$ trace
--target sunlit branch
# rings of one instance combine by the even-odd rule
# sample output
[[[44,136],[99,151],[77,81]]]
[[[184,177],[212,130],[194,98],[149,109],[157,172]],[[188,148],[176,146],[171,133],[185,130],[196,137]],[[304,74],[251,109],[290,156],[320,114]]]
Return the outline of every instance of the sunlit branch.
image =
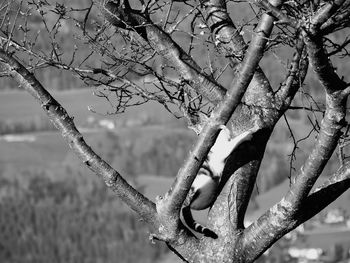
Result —
[[[305,163],[295,181],[283,199],[271,208],[250,226],[246,229],[243,241],[243,246],[248,244],[254,236],[263,236],[264,242],[261,243],[265,245],[272,244],[282,236],[303,222],[298,222],[298,216],[303,208],[303,205],[313,185],[331,156],[337,144],[338,139],[340,135],[340,130],[342,126],[342,117],[344,117],[344,104],[343,106],[344,97],[340,97],[332,101],[328,101],[328,108],[326,112],[316,144],[308,159]],[[263,248],[261,251],[257,250],[255,252],[259,256],[264,250]],[[336,114],[340,117],[334,118]],[[264,233],[270,233],[265,236]]]
[[[211,32],[214,36],[215,44],[219,49],[224,54],[230,58],[232,66],[243,60],[246,51],[248,47],[243,38],[240,31],[234,24],[227,11],[226,1],[216,0],[207,0],[203,2],[203,9],[206,15],[206,23]]]
[[[274,206],[259,218],[257,222],[248,227],[247,234],[243,240],[243,245],[250,241],[256,235],[260,237],[262,241],[267,241],[271,244],[287,233],[294,229],[318,213],[323,209],[333,202],[346,191],[350,188],[350,167],[349,162],[344,165],[323,184],[307,197],[305,201],[300,208],[299,212],[292,215],[290,215],[286,209],[285,204],[283,200]],[[256,249],[254,254],[248,254],[247,257],[256,258],[263,252]]]
[[[350,188],[350,163],[346,162],[340,167],[338,171],[329,177],[322,185],[317,188],[309,195],[304,203],[301,208],[302,211],[299,216],[301,221],[304,222],[308,220],[322,210],[327,206],[333,202],[347,190]]]
[[[307,48],[308,56],[313,69],[321,83],[326,90],[329,94],[337,91],[345,89],[347,85],[344,81],[340,79],[330,61],[324,50],[322,39],[321,37],[310,37],[305,34],[304,33],[304,37]]]
[[[217,108],[213,110],[211,116],[207,121],[200,134],[196,143],[187,157],[177,176],[175,181],[170,190],[163,199],[157,205],[160,209],[168,211],[169,214],[178,214],[193,181],[210,148],[213,144],[218,132],[219,125],[226,124],[234,111],[239,104],[252,78],[264,51],[264,48],[267,42],[273,26],[273,19],[266,15],[262,20],[256,31],[257,31],[252,40],[248,49],[240,70],[240,72],[233,82],[224,99]]]
[[[350,4],[349,6],[348,4],[347,9],[340,14],[331,17],[323,24],[322,24],[320,28],[320,32],[322,35],[326,35],[342,29],[348,27],[350,24]]]
[[[292,214],[297,212],[321,173],[336,147],[340,136],[340,131],[344,124],[345,112],[345,103],[347,96],[340,93],[338,94],[331,94],[327,93],[326,98],[326,110],[315,145],[308,158],[305,162],[290,189],[283,199],[283,203],[288,207],[287,210]]]
[[[241,31],[236,27],[229,15],[227,11],[226,1],[216,0],[207,0],[203,2],[203,9],[206,15],[205,19],[208,27],[213,35],[215,41],[214,44],[218,47],[219,51],[230,59],[231,66],[237,69],[237,64],[242,61],[247,50],[248,46],[245,42]],[[262,93],[264,94],[272,92],[272,90],[268,80],[263,71],[258,67],[255,73],[252,81],[249,85],[254,86],[259,85]]]
[[[254,2],[265,10],[271,15],[275,17],[278,21],[279,24],[286,24],[296,29],[298,29],[300,26],[299,21],[297,21],[293,18],[284,13],[278,8],[277,8],[268,2],[270,1],[264,0],[255,0]]]
[[[111,2],[107,2],[103,10],[106,17],[113,26],[120,27],[121,23],[126,23],[129,27],[142,26],[142,32],[137,32],[162,56],[174,67],[179,74],[191,87],[215,104],[222,100],[226,90],[212,79],[202,73],[200,68],[194,60],[177,44],[172,40],[170,36],[159,27],[149,21],[146,17],[136,13],[130,13],[129,16],[124,17],[120,17],[124,10]]]
[[[316,14],[312,17],[311,22],[311,33],[313,34],[317,33],[317,32],[323,23],[325,23],[344,3],[348,0],[335,0],[327,3],[318,10]]]
[[[337,144],[340,135],[340,131],[344,124],[346,94],[337,91],[345,89],[344,83],[340,83],[337,76],[332,78],[333,84],[324,78],[325,74],[330,74],[328,59],[324,59],[324,55],[322,46],[322,42],[314,42],[314,36],[312,40],[308,39],[306,42],[310,61],[323,85],[327,94],[326,99],[326,112],[323,119],[318,137],[314,147],[307,160],[302,167],[300,173],[283,199],[265,213],[245,231],[245,236],[243,239],[243,246],[252,241],[253,236],[264,236],[266,232],[270,234],[264,237],[264,246],[272,244],[282,236],[302,222],[299,222],[297,217],[303,208],[303,203],[308,197],[310,191],[332,154]],[[247,251],[258,256],[267,248],[266,247],[261,250],[255,248],[255,251]],[[321,21],[323,16],[313,21]]]
[[[0,55],[1,61],[5,66],[11,76],[29,93],[40,102],[42,108],[57,128],[61,131],[62,135],[84,164],[95,173],[103,178],[107,186],[115,192],[117,196],[130,206],[135,211],[146,221],[153,225],[156,224],[156,213],[154,203],[149,200],[127,183],[119,173],[115,170],[98,155],[87,145],[82,136],[75,126],[73,119],[57,101],[53,98],[33,75],[15,59],[4,52],[0,50]]]

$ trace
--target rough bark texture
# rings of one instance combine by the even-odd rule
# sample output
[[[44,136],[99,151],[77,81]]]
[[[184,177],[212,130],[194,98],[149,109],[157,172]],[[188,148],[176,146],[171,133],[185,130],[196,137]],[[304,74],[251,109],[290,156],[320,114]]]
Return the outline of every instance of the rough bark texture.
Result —
[[[56,100],[49,94],[32,73],[22,65],[19,59],[8,51],[10,46],[18,51],[19,44],[5,38],[0,38],[0,63],[4,65],[5,71],[38,100],[43,109],[84,164],[103,179],[108,187],[143,219],[152,226],[152,238],[163,241],[185,261],[192,262],[252,262],[284,235],[315,215],[347,190],[350,186],[350,163],[346,163],[317,190],[310,192],[336,147],[345,124],[346,100],[350,90],[347,84],[337,74],[327,56],[322,35],[343,26],[348,21],[346,8],[350,2],[343,0],[328,2],[319,7],[307,21],[297,21],[286,14],[288,9],[281,9],[286,1],[255,1],[264,10],[248,44],[245,41],[227,11],[226,0],[202,0],[198,6],[212,35],[219,52],[229,59],[231,66],[235,68],[233,80],[227,89],[203,70],[189,54],[174,41],[170,33],[160,26],[155,24],[147,12],[132,9],[126,0],[123,1],[106,1],[101,8],[102,13],[112,26],[135,33],[172,67],[186,84],[215,107],[208,118],[204,120],[200,135],[185,160],[168,192],[153,203],[128,184],[119,173],[108,164],[88,146],[74,124],[73,120]],[[302,85],[310,64],[325,94],[326,108],[316,142],[307,159],[284,197],[248,227],[244,226],[244,219],[267,143],[276,124],[290,106],[295,95]],[[208,227],[218,235],[217,239],[202,236],[198,238],[184,226],[180,218],[180,211],[193,181],[217,136],[219,128],[223,124],[229,126],[234,136],[253,127],[258,127],[251,140],[243,143],[229,158],[220,185],[217,198],[208,215]],[[285,80],[279,89],[273,89],[259,63],[270,41],[272,31],[277,20],[295,29],[293,41],[295,52]]]

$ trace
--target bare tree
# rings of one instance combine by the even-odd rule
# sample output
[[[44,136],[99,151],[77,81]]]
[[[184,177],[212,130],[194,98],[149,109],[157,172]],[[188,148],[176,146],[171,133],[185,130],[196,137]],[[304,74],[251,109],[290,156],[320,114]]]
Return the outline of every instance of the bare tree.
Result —
[[[83,163],[103,179],[108,187],[144,220],[152,227],[152,238],[163,241],[184,260],[191,262],[252,262],[280,238],[321,211],[350,187],[350,165],[345,155],[348,138],[348,128],[346,120],[346,103],[350,89],[345,77],[339,75],[335,69],[349,57],[350,0],[304,1],[261,0],[257,1],[193,0],[137,0],[95,1],[78,5],[74,1],[69,4],[35,0],[20,1],[8,0],[0,3],[1,19],[0,59],[3,76],[13,77],[20,86],[33,95]],[[98,94],[110,102],[114,113],[121,113],[128,107],[156,100],[177,117],[184,117],[199,135],[178,173],[169,191],[153,203],[127,183],[124,178],[89,147],[75,126],[72,118],[39,81],[38,76],[47,68],[54,68],[75,74],[89,86],[99,87]],[[290,188],[281,200],[248,226],[244,227],[244,219],[267,143],[279,119],[285,115],[288,110],[298,110],[316,115],[323,121],[310,120],[317,138],[301,169],[292,176]],[[180,221],[180,211],[194,179],[216,138],[219,128],[223,124],[229,126],[234,136],[255,126],[260,127],[251,140],[240,147],[230,158],[216,200],[208,214],[208,226],[218,235],[217,239],[196,236]],[[284,66],[286,73],[281,85],[272,85],[264,69],[258,65],[264,54],[276,54],[276,61]],[[297,99],[292,103],[297,93],[305,96],[304,81],[309,73],[318,79],[317,88],[325,106],[319,107],[315,100],[310,99],[308,105],[299,105]],[[317,189],[312,189],[337,146],[339,146],[339,168]],[[75,47],[65,47],[60,42],[67,27],[77,43]],[[43,39],[51,52],[44,52],[37,41]],[[40,31],[33,27],[33,21],[39,21]],[[278,55],[284,48],[289,56]],[[296,149],[299,141],[293,137]],[[109,99],[112,93],[118,100]]]

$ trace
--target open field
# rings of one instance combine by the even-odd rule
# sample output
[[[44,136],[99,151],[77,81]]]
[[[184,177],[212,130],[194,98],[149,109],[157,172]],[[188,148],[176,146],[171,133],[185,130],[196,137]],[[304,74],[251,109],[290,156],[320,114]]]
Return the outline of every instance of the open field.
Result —
[[[88,115],[98,119],[113,119],[117,118],[126,119],[146,112],[151,116],[156,115],[159,122],[163,122],[174,121],[175,118],[163,109],[162,106],[156,103],[148,103],[140,106],[127,109],[125,113],[117,116],[113,115],[109,116],[104,114],[111,111],[111,109],[105,99],[97,97],[93,95],[93,90],[87,89],[82,89],[80,90],[74,90],[59,92],[52,92],[55,99],[63,105],[71,116],[73,116],[78,126],[79,125],[87,120]],[[31,96],[28,93],[19,91],[0,92],[0,120],[6,120],[11,119],[20,121],[21,120],[25,120],[34,116],[45,116],[45,115],[41,108],[39,103]],[[97,112],[101,114],[94,114],[88,110],[88,106],[92,107]]]
[[[94,130],[84,129],[79,127],[85,123],[90,116],[96,119],[113,119],[116,123],[137,118],[142,114],[146,114],[157,120],[159,124],[177,123],[176,119],[159,105],[155,103],[149,103],[140,106],[127,109],[125,113],[120,115],[102,115],[111,110],[104,99],[99,98],[93,95],[91,90],[83,89],[85,90],[76,90],[53,93],[54,97],[65,107],[70,115],[74,117],[75,122],[84,135],[87,142],[93,145],[98,141],[102,140],[105,131],[101,129]],[[5,163],[9,164],[14,163],[18,165],[42,165],[46,166],[51,163],[61,163],[68,151],[68,147],[59,133],[55,132],[39,132],[26,134],[34,139],[34,141],[22,140],[8,142],[4,137],[0,138],[0,163]],[[44,118],[46,117],[40,106],[28,93],[19,91],[0,92],[0,121],[14,120],[19,122],[27,120],[37,116]],[[113,132],[131,141],[140,140],[140,145],[144,145],[151,141],[149,137],[162,136],[170,132],[162,126],[153,126],[143,128],[141,133],[138,129],[130,128],[119,128]],[[96,114],[89,111],[87,106],[92,106],[95,110],[101,114]],[[171,132],[174,132],[173,127]],[[102,136],[97,135],[102,133]]]
[[[39,165],[45,167],[49,167],[53,164],[59,164],[66,160],[67,155],[76,157],[70,149],[62,137],[58,132],[42,132],[30,134],[35,139],[32,141],[24,140],[11,142],[7,141],[0,137],[0,164],[16,164],[16,166],[35,166]],[[140,129],[126,128],[112,132],[119,137],[135,143],[135,150],[140,154],[147,151],[155,137],[163,137],[172,134],[190,134],[190,132],[180,128],[179,129],[169,128],[158,126],[148,126]],[[95,148],[97,145],[103,143],[107,131],[101,129],[93,131],[83,132],[84,137],[87,142]],[[97,149],[100,151],[104,149]]]

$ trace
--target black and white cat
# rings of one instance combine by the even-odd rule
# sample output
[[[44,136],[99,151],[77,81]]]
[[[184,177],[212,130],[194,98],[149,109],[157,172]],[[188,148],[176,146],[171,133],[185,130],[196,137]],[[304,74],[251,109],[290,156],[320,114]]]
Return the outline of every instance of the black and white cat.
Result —
[[[183,216],[186,223],[191,229],[210,237],[217,238],[217,235],[211,230],[196,222],[193,218],[191,213],[191,209],[198,210],[202,210],[211,206],[214,202],[216,198],[219,185],[226,162],[231,153],[243,142],[251,139],[254,132],[253,130],[246,131],[233,138],[231,137],[231,133],[227,127],[223,125],[220,125],[221,130],[214,144],[210,150],[193,183],[184,204],[182,211]]]

